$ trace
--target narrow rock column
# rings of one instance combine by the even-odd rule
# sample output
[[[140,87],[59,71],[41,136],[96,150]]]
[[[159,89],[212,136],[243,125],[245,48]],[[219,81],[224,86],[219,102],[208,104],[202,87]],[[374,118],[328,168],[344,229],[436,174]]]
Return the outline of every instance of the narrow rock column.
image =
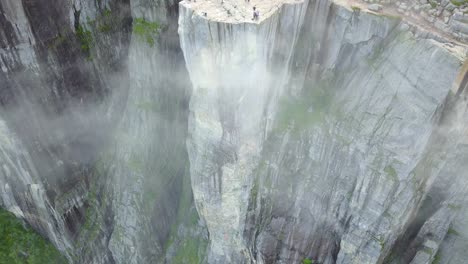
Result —
[[[268,122],[273,114],[271,106],[276,104],[288,75],[287,69],[300,26],[304,17],[306,4],[296,1],[296,5],[285,5],[280,10],[262,21],[252,21],[247,17],[238,23],[225,23],[216,19],[226,20],[230,17],[217,16],[211,20],[204,10],[187,2],[180,2],[179,33],[182,47],[193,87],[193,94],[190,102],[189,137],[187,141],[193,190],[198,211],[206,223],[210,233],[211,245],[209,256],[209,263],[242,263],[250,259],[250,254],[245,245],[242,238],[250,190],[253,178],[253,171],[257,166],[263,142],[267,132]],[[210,12],[223,12],[211,7]]]

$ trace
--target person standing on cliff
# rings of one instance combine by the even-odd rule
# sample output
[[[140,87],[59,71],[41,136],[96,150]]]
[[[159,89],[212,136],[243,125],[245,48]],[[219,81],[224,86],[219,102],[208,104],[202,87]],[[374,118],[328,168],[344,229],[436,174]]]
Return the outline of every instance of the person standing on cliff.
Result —
[[[253,16],[252,20],[258,20],[259,18],[259,12],[254,5],[253,10]]]

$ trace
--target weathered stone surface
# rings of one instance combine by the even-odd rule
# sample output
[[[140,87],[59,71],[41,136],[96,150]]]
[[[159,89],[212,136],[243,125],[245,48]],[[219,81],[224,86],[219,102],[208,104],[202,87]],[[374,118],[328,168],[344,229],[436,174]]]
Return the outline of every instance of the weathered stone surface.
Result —
[[[7,1],[0,3],[0,18],[2,26],[0,36],[0,92],[1,114],[4,138],[13,145],[2,144],[2,148],[8,148],[9,157],[2,159],[7,176],[2,179],[2,205],[22,217],[51,241],[70,258],[74,255],[73,242],[82,225],[88,187],[86,183],[91,168],[110,128],[107,117],[103,111],[103,97],[109,86],[103,82],[107,77],[98,75],[118,70],[106,64],[113,62],[117,64],[126,56],[125,48],[119,51],[119,44],[125,45],[125,26],[119,29],[120,34],[111,36],[104,34],[101,39],[112,39],[112,46],[92,46],[95,52],[111,47],[115,54],[112,60],[108,60],[103,63],[104,56],[96,54],[95,62],[103,67],[96,67],[83,53],[74,26],[76,16],[69,16],[73,9],[70,3],[61,1]],[[109,4],[116,11],[121,10],[125,1]],[[96,6],[92,6],[88,11],[96,16],[101,10]],[[15,169],[8,159],[19,160]],[[118,15],[125,19],[125,11]]]
[[[376,4],[372,4],[368,6],[368,8],[369,10],[377,12],[382,10],[383,9],[382,5]]]
[[[429,263],[436,258],[443,263],[461,263],[468,259],[466,217],[467,113],[465,72],[462,67],[466,48],[429,29],[424,30],[385,13],[387,5],[396,5],[405,15],[428,20],[433,26],[462,40],[466,34],[466,7],[443,1],[366,1],[384,7],[378,15],[347,1],[306,0],[246,1],[201,1],[194,2],[164,1],[19,1],[7,0],[0,3],[0,135],[0,204],[32,225],[77,263],[301,263],[305,257],[324,263]],[[260,20],[251,21],[251,7],[258,4]],[[158,34],[147,33],[144,26],[155,27],[159,23]]]
[[[208,20],[192,11],[188,5],[181,4],[182,12],[179,20],[181,43],[194,89],[190,105],[191,114],[188,145],[195,199],[200,215],[206,220],[211,242],[209,263],[248,262],[270,263],[280,260],[285,263],[296,263],[307,257],[321,261],[333,260],[337,263],[378,263],[391,253],[395,241],[406,232],[426,195],[424,179],[436,174],[413,173],[414,169],[424,163],[434,126],[432,119],[443,105],[461,66],[461,59],[457,53],[431,39],[428,32],[419,32],[417,37],[397,21],[387,17],[353,12],[349,9],[326,1],[315,1],[283,6],[279,15],[271,16],[258,26],[231,24]],[[288,29],[290,42],[281,43],[282,29]],[[291,13],[299,14],[293,24]],[[305,29],[298,34],[297,24]],[[271,42],[281,44],[274,46],[263,44]],[[246,73],[244,63],[251,65]]]

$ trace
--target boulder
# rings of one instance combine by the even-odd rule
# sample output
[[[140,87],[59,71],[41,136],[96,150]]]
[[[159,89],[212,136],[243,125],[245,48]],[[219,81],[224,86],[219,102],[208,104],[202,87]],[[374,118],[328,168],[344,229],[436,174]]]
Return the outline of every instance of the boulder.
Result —
[[[377,4],[372,4],[368,6],[368,9],[371,11],[377,12],[381,11],[383,7],[381,6],[383,5]]]

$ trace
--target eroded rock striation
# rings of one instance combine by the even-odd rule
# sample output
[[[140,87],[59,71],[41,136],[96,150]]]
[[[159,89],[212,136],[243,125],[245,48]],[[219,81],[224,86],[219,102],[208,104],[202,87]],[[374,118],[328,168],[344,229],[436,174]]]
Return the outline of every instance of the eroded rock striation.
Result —
[[[462,84],[456,82],[465,58],[465,47],[443,42],[413,25],[403,22],[397,17],[357,9],[344,1],[287,1],[275,12],[257,23],[246,16],[245,21],[213,15],[188,0],[180,4],[179,32],[187,66],[193,86],[190,108],[188,145],[192,183],[196,206],[210,233],[209,263],[297,263],[306,258],[317,260],[321,263],[381,263],[385,261],[424,263],[419,259],[433,260],[455,212],[447,204],[450,199],[462,199],[464,188],[452,193],[444,191],[444,197],[427,209],[424,204],[432,195],[433,181],[441,176],[441,168],[451,159],[444,156],[463,145],[461,138],[441,149],[435,148],[446,135],[448,127],[439,127],[442,121],[450,119],[447,108],[456,101],[465,105],[463,97],[452,98]],[[405,236],[421,228],[408,253],[397,247],[415,238]],[[464,121],[458,120],[453,128],[463,135]],[[437,239],[424,230],[440,229]],[[462,176],[464,169],[457,165],[454,174]],[[444,215],[445,224],[438,224],[437,214]],[[445,213],[435,213],[439,207]],[[461,109],[459,115],[467,115]]]

